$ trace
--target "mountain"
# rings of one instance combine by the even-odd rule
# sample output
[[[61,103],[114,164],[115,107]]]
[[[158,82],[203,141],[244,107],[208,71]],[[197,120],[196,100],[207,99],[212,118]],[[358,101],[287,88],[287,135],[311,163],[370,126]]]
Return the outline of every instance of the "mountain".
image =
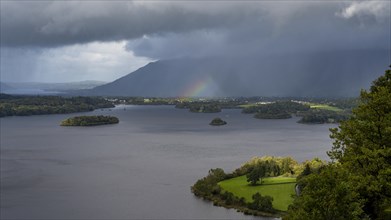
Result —
[[[313,96],[327,97],[332,96],[357,96],[361,88],[368,88],[372,80],[381,75],[389,64],[388,55],[388,50],[360,51],[350,51],[310,53],[298,56],[294,54],[271,55],[266,57],[253,57],[249,56],[246,62],[241,61],[239,66],[234,57],[185,58],[152,62],[141,68],[113,82],[83,92],[87,95],[128,96],[174,97],[185,96]]]

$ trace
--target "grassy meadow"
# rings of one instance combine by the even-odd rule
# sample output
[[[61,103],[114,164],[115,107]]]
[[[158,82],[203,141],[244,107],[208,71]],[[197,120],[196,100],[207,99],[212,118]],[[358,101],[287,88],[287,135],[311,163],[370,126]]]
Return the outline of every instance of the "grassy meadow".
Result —
[[[252,195],[258,192],[262,195],[267,195],[273,197],[273,206],[274,208],[282,211],[286,211],[289,205],[292,203],[293,199],[291,195],[295,193],[294,189],[296,182],[296,178],[286,177],[271,177],[262,179],[262,183],[255,186],[251,186],[247,181],[246,175],[222,181],[218,183],[222,188],[222,189],[230,192],[239,197],[243,197],[248,202],[252,202]]]

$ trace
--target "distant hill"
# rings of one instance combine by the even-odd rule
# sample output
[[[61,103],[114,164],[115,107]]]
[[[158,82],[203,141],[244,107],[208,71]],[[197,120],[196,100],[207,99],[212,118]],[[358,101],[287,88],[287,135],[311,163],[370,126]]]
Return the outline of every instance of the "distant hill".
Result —
[[[203,59],[193,58],[186,58],[153,62],[113,82],[84,91],[84,95],[133,96],[175,97],[180,96],[319,96],[323,97],[332,96],[357,96],[361,88],[367,88],[373,79],[381,75],[389,63],[387,49],[377,51],[354,51],[328,52],[313,54],[309,53],[305,56],[297,56],[293,54],[276,55],[265,57],[249,57],[248,62],[240,65],[236,64],[234,59],[212,57]]]
[[[99,81],[95,81],[89,80],[91,81],[70,82],[60,83],[53,83],[31,82],[8,82],[6,85],[10,87],[10,89],[7,89],[8,93],[15,94],[52,94],[65,93],[76,90],[91,89],[97,86],[105,84],[106,82]]]
[[[10,91],[14,90],[14,88],[6,84],[7,83],[0,82],[0,93],[6,93]]]

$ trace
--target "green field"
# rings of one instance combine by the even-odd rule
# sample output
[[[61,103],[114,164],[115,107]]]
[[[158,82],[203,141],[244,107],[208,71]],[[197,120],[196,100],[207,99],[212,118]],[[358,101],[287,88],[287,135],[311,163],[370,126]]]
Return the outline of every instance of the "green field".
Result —
[[[332,106],[324,104],[315,104],[311,103],[310,106],[310,108],[319,109],[327,110],[331,111],[335,111],[338,112],[343,110],[337,107]]]
[[[289,205],[292,203],[293,199],[291,195],[295,193],[294,189],[296,182],[296,178],[286,177],[274,177],[264,178],[262,185],[250,186],[245,176],[238,177],[219,182],[218,184],[222,187],[222,189],[230,192],[239,197],[244,197],[247,202],[252,202],[252,195],[258,192],[262,195],[268,195],[273,197],[273,206],[274,208],[282,211],[286,211]]]
[[[238,105],[238,107],[242,108],[255,107],[260,105],[261,104],[252,103],[250,104],[246,104]]]

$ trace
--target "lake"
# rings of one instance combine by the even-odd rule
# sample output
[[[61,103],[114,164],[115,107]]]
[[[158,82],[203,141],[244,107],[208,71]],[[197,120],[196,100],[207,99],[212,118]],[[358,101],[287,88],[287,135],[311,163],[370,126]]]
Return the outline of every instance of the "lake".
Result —
[[[0,118],[1,174],[1,218],[14,219],[246,219],[268,219],[248,216],[220,207],[215,206],[192,195],[190,187],[198,179],[206,175],[209,169],[218,167],[230,172],[252,157],[265,155],[284,156],[292,156],[300,162],[315,157],[327,159],[326,151],[332,148],[328,129],[336,125],[307,125],[296,123],[298,118],[279,120],[264,120],[254,119],[252,115],[241,114],[239,109],[225,110],[219,113],[191,113],[183,109],[176,109],[172,106],[133,106],[129,105],[86,113]],[[97,115],[95,114],[112,115],[120,119],[120,124],[91,127],[62,127],[58,124],[66,118],[77,115]],[[224,126],[214,127],[207,124],[215,117],[220,117],[229,123]]]

